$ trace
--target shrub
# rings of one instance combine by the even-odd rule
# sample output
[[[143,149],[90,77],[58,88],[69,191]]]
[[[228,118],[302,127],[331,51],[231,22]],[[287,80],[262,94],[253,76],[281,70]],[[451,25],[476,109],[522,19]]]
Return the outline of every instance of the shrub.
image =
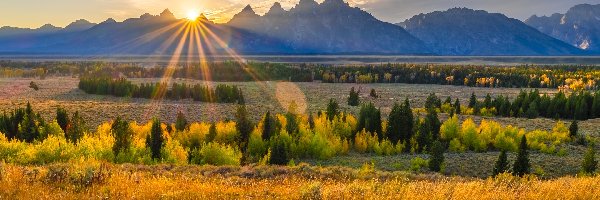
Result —
[[[428,160],[426,160],[420,157],[416,157],[410,160],[410,170],[416,172],[421,172],[422,169],[428,167]]]
[[[240,165],[240,160],[242,156],[241,152],[233,147],[226,145],[220,145],[222,144],[212,142],[204,145],[199,150],[195,150],[192,155],[191,163],[196,164],[200,164],[204,165],[204,164],[220,166],[221,165],[233,165],[235,166]]]
[[[165,144],[161,150],[161,158],[163,163],[178,164],[180,165],[185,164],[188,162],[188,154],[186,151],[177,140],[172,139],[168,138],[170,139],[167,139]]]
[[[348,98],[348,105],[351,106],[358,106],[360,103],[359,96],[359,92],[355,91],[355,89],[356,88],[352,87]]]

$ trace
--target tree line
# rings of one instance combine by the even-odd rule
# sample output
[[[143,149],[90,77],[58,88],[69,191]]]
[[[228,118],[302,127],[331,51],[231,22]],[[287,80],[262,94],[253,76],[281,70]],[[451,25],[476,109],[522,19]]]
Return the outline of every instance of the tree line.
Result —
[[[234,85],[229,85],[219,84],[214,89],[202,84],[189,85],[185,83],[172,83],[170,89],[166,83],[143,83],[139,85],[134,84],[123,78],[114,79],[108,78],[81,77],[78,88],[89,94],[106,95],[112,95],[118,97],[127,97],[153,99],[168,99],[172,100],[191,99],[202,102],[231,103],[237,103],[244,104],[245,100],[241,89]]]
[[[4,155],[8,162],[45,163],[88,157],[120,163],[163,163],[233,165],[256,163],[283,165],[293,163],[295,159],[310,158],[325,159],[351,151],[387,155],[406,153],[430,153],[428,165],[431,171],[442,171],[444,162],[444,152],[465,150],[484,151],[491,147],[502,152],[494,170],[494,174],[508,171],[505,151],[515,151],[518,155],[512,171],[516,175],[521,176],[531,172],[527,153],[530,148],[537,149],[546,144],[562,144],[575,136],[568,131],[577,131],[576,127],[569,130],[559,124],[551,134],[539,130],[528,132],[511,127],[502,127],[497,123],[485,122],[477,129],[472,121],[466,120],[459,129],[456,116],[441,124],[437,116],[436,109],[430,108],[424,118],[414,115],[408,100],[395,104],[387,122],[381,120],[381,112],[371,103],[363,103],[358,117],[339,111],[339,103],[331,99],[326,110],[315,114],[299,115],[292,104],[286,113],[272,114],[268,111],[259,122],[252,121],[249,113],[244,105],[237,105],[234,121],[206,123],[189,123],[184,113],[179,112],[174,124],[163,123],[157,117],[146,125],[139,125],[122,117],[101,125],[96,133],[90,133],[85,124],[85,120],[76,112],[71,115],[64,109],[58,107],[54,121],[48,124],[28,105],[0,118],[0,155]],[[582,171],[593,173],[597,164],[594,155],[593,148],[589,148],[582,163]],[[27,158],[22,151],[30,151]]]

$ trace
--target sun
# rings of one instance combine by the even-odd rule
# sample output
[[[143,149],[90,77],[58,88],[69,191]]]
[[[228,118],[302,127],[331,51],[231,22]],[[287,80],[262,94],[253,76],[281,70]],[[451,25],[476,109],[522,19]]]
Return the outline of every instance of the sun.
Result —
[[[186,18],[191,21],[195,21],[200,15],[197,11],[188,11],[187,14]]]

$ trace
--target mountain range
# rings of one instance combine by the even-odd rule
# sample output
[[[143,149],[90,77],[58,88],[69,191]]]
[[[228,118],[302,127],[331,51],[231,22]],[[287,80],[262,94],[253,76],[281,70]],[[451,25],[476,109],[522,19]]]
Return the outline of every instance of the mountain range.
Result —
[[[544,33],[568,43],[581,49],[591,52],[600,53],[600,5],[581,4],[573,7],[564,14],[554,14],[550,16],[543,16],[539,17],[534,15],[524,22]]]
[[[0,54],[62,54],[85,55],[159,55],[190,54],[229,54],[233,52],[246,55],[253,54],[301,55],[312,54],[427,55],[446,55],[467,56],[472,55],[491,56],[504,55],[527,56],[588,55],[599,53],[599,34],[600,16],[599,5],[594,6],[585,4],[573,7],[565,14],[555,14],[549,17],[541,17],[533,16],[524,22],[495,13],[464,8],[458,8],[417,15],[399,24],[393,24],[381,21],[360,8],[352,7],[342,0],[326,0],[319,4],[313,0],[302,0],[290,10],[283,9],[279,3],[275,3],[265,15],[259,15],[249,5],[224,24],[215,24],[202,15],[194,22],[187,19],[177,19],[168,9],[158,15],[147,14],[120,22],[110,19],[97,24],[82,20],[74,22],[64,28],[56,27],[48,24],[36,29],[9,27],[0,27]]]

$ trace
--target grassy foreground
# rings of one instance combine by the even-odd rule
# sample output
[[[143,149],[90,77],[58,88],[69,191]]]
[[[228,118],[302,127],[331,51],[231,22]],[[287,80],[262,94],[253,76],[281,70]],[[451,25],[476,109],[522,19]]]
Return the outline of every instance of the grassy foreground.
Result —
[[[79,163],[46,165],[37,167],[2,164],[0,168],[0,199],[178,199],[307,199],[493,199],[599,199],[600,177],[568,177],[546,180],[541,180],[534,177],[518,178],[505,174],[493,179],[470,179],[454,177],[445,177],[433,174],[425,175],[415,175],[402,172],[384,172],[365,167],[358,170],[340,167],[316,167],[303,164],[292,167],[261,166],[243,167],[183,166],[159,165],[154,166],[134,165],[117,165],[102,163],[88,162],[84,164]]]

